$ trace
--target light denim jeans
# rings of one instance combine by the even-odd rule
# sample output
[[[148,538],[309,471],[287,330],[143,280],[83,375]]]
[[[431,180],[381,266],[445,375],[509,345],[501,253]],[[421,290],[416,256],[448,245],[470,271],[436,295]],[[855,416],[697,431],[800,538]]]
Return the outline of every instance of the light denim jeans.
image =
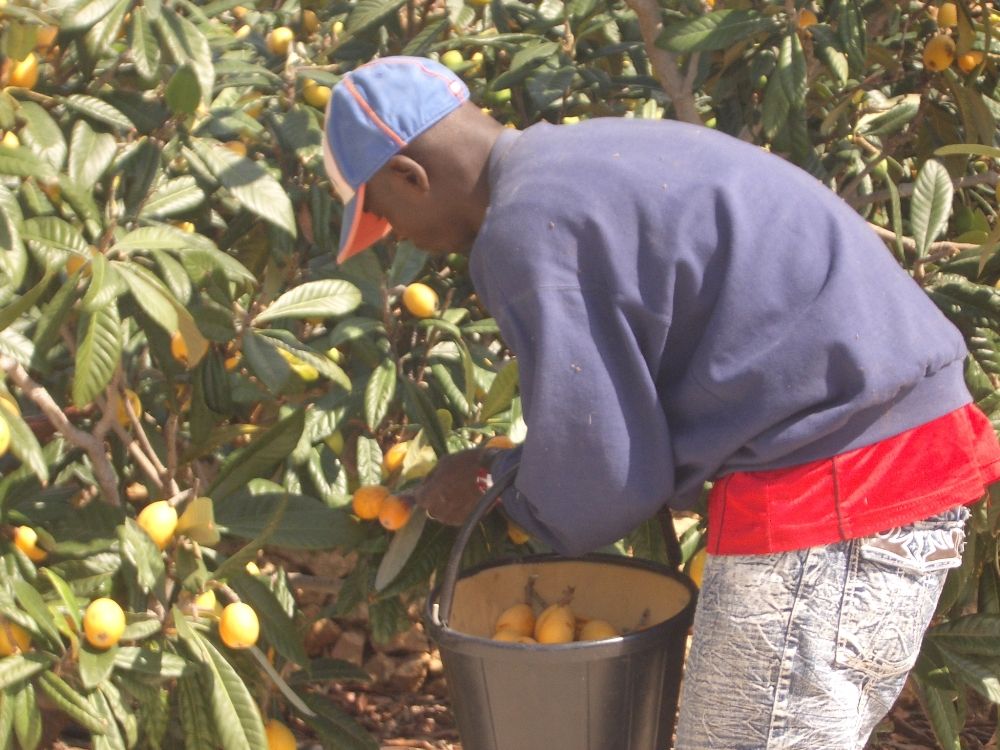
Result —
[[[693,639],[682,686],[676,750],[861,750],[875,726],[890,710],[916,660],[925,631],[934,612],[949,568],[960,565],[968,508],[958,507],[932,518],[866,538],[791,552],[761,555],[720,555],[707,557],[693,628]]]

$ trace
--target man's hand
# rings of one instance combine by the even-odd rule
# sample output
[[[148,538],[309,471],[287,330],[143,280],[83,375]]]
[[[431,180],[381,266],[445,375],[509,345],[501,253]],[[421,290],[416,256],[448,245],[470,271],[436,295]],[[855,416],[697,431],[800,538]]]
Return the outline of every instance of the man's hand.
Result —
[[[434,468],[421,484],[406,493],[418,505],[425,508],[431,518],[449,525],[460,526],[471,512],[482,495],[482,489],[478,481],[481,471],[488,468],[498,450],[479,447],[442,456]]]

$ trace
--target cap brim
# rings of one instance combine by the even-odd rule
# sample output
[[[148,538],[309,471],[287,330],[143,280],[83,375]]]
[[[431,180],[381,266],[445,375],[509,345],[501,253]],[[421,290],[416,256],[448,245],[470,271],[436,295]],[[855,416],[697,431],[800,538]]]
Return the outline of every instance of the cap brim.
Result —
[[[355,195],[345,205],[342,222],[339,250],[336,262],[341,263],[359,253],[386,236],[391,230],[390,224],[385,220],[363,210],[366,185],[362,184]]]

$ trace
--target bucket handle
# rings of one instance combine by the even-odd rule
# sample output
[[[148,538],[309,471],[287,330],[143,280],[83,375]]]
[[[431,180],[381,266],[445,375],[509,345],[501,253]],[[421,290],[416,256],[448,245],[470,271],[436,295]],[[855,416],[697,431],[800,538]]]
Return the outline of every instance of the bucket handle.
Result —
[[[479,500],[462,526],[454,543],[444,572],[438,600],[432,603],[431,612],[432,621],[439,627],[446,628],[451,612],[463,552],[480,521],[498,504],[500,495],[512,485],[519,467],[515,465],[495,481]],[[658,513],[659,521],[666,543],[668,561],[673,568],[678,568],[682,561],[679,543],[669,510],[665,504]]]

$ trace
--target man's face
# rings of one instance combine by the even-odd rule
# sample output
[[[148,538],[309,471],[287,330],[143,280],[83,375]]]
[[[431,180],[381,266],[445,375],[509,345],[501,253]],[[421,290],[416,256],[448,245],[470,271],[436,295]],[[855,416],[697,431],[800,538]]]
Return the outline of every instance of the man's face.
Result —
[[[388,221],[397,240],[410,240],[423,251],[437,255],[468,250],[475,238],[474,234],[463,229],[463,224],[455,209],[456,201],[447,199],[447,186],[432,185],[427,191],[422,189],[398,173],[394,173],[387,167],[381,170],[367,182],[364,210]]]

